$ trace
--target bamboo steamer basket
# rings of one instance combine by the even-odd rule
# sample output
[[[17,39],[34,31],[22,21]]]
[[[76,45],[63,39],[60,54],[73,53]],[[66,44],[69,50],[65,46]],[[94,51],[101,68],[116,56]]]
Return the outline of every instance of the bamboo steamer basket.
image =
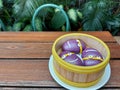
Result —
[[[96,84],[101,78],[104,73],[106,65],[109,63],[110,57],[110,51],[107,45],[101,40],[91,35],[80,33],[70,33],[72,34],[67,34],[60,37],[56,39],[52,47],[53,63],[54,71],[59,79],[68,84],[72,86],[79,87],[88,87]],[[80,39],[82,40],[89,46],[96,49],[101,53],[104,58],[103,62],[100,63],[96,65],[92,66],[79,66],[71,64],[66,62],[61,58],[60,59],[59,54],[61,51],[61,47],[64,42],[68,40],[70,40],[71,39]]]

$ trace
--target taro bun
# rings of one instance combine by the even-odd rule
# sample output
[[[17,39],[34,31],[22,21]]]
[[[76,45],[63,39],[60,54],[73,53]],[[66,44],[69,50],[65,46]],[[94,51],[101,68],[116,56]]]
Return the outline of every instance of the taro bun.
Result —
[[[80,66],[83,66],[84,65],[80,57],[77,56],[77,54],[67,51],[62,51],[64,52],[61,52],[59,56],[64,60],[69,63],[72,64]]]
[[[77,54],[80,53],[81,55],[82,51],[86,48],[86,45],[84,41],[77,39],[69,39],[71,40],[67,40],[67,41],[63,43],[62,48],[63,51],[68,51],[73,52]]]
[[[95,49],[91,48],[87,48],[82,52],[82,56],[83,60],[85,66],[91,66],[96,65],[102,62],[103,60],[103,58],[100,52]]]

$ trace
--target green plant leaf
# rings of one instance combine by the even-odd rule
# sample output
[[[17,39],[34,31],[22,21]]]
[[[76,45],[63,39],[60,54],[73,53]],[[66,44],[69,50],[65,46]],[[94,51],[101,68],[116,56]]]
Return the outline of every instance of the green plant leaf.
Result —
[[[33,30],[31,24],[28,24],[28,26],[27,24],[23,30],[24,32],[28,32]]]
[[[76,9],[72,9],[74,8],[70,9],[69,9],[67,13],[71,21],[75,22],[76,24],[78,22],[77,17],[77,13]]]
[[[16,22],[18,23],[14,23],[13,26],[13,31],[17,31],[16,32],[21,30],[24,26],[24,23],[22,22]]]
[[[42,31],[42,22],[40,18],[36,17],[35,20],[35,25],[36,31]]]
[[[106,26],[107,30],[109,30],[112,34],[113,35],[117,35],[117,34],[120,30],[120,18],[119,14],[117,15],[112,16],[109,20],[106,21]]]
[[[103,30],[103,23],[104,23],[106,18],[104,17],[106,17],[104,13],[103,12],[98,10],[99,11],[94,11],[93,13],[89,14],[90,15],[84,18],[86,18],[83,24],[83,29],[86,30],[93,30],[94,31],[99,30]]]
[[[3,6],[3,2],[4,1],[0,0],[0,10]]]
[[[5,30],[5,26],[2,20],[0,18],[0,30]]]
[[[34,12],[40,5],[44,3],[44,0],[21,0],[23,1],[19,0],[15,0],[13,7],[13,12],[15,16],[20,18],[21,17],[32,17]]]
[[[102,25],[101,24],[98,19],[94,19],[96,20],[89,20],[85,23],[83,25],[83,29],[86,31],[95,31],[99,30],[99,31],[103,29]]]
[[[7,27],[6,25],[6,31],[12,31],[13,30],[12,26],[8,25]]]
[[[58,29],[64,25],[66,21],[65,22],[65,18],[63,14],[59,11],[55,13],[51,21],[49,26],[53,29]]]
[[[106,1],[104,0],[102,0],[102,3],[101,0],[95,0],[97,1],[93,0],[93,1],[89,1],[89,2],[85,4],[85,8],[83,10],[83,16],[84,14],[83,23],[83,30],[93,30],[94,31],[99,30],[103,30],[103,28],[107,19],[108,18],[109,18],[108,12],[107,11],[105,7],[107,7]]]

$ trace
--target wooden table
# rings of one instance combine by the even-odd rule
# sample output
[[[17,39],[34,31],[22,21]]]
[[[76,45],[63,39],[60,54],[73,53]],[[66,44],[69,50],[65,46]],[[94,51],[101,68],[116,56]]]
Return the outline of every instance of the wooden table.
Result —
[[[63,90],[65,89],[59,85],[54,81],[49,72],[48,66],[49,58],[51,55],[51,51],[52,45],[56,38],[66,33],[66,32],[27,32],[28,33],[22,32],[1,32],[0,35],[0,90],[2,89],[7,90],[5,89],[18,90]],[[115,40],[109,32],[77,32],[80,33],[85,33],[96,36],[97,37],[104,41],[109,47],[111,52],[111,56],[110,63],[112,72],[111,77],[107,84],[103,87],[100,89],[120,89],[120,46]],[[68,33],[72,33],[71,32],[67,32]]]

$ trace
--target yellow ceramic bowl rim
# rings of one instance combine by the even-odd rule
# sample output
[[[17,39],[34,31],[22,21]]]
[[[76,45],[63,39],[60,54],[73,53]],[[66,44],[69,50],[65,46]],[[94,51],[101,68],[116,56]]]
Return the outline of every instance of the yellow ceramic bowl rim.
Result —
[[[109,63],[110,55],[110,51],[107,45],[101,40],[94,36],[86,34],[80,33],[70,33],[72,34],[67,34],[63,35],[58,38],[57,38],[53,44],[52,49],[52,53],[55,60],[62,66],[66,69],[67,69],[74,72],[81,73],[81,72],[85,73],[96,72],[102,69]],[[106,58],[105,58],[103,62],[97,65],[91,66],[79,66],[70,64],[66,62],[62,59],[60,58],[55,49],[55,47],[57,43],[57,42],[63,38],[67,37],[68,36],[84,36],[92,38],[96,40],[102,44],[106,49],[108,54]]]

